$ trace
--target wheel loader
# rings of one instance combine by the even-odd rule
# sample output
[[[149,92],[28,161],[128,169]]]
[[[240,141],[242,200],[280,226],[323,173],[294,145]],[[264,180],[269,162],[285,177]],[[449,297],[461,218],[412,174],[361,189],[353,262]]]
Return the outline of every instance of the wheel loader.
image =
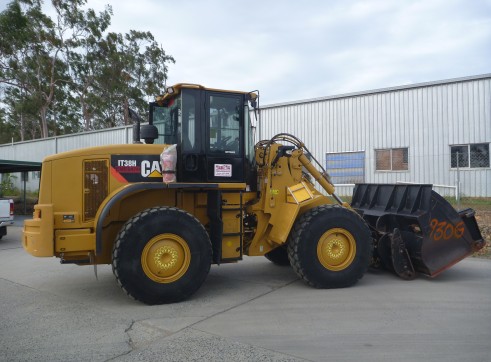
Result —
[[[255,143],[251,116],[258,113],[259,93],[212,89],[193,84],[177,84],[150,103],[148,124],[135,124],[133,144],[109,145],[76,150],[49,156],[43,160],[38,204],[34,206],[33,218],[24,222],[22,244],[27,252],[38,257],[58,257],[62,264],[92,265],[111,264],[116,280],[126,294],[146,304],[176,303],[190,297],[205,281],[211,265],[240,261],[245,256],[264,256],[276,264],[291,266],[301,279],[315,288],[340,288],[354,285],[371,266],[384,266],[405,279],[411,279],[418,273],[434,276],[485,245],[471,209],[458,213],[428,185],[356,185],[350,206],[338,197],[327,173],[299,138],[286,133]]]

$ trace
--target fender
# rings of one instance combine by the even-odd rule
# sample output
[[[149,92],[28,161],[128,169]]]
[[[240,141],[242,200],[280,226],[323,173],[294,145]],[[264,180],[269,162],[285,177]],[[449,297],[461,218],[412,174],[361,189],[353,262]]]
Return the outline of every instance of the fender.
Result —
[[[103,243],[102,238],[103,223],[114,204],[121,200],[125,197],[133,193],[145,190],[166,189],[185,189],[183,188],[192,189],[190,188],[199,189],[218,189],[220,185],[216,184],[188,183],[168,183],[145,182],[143,183],[137,183],[126,185],[114,191],[108,196],[99,209],[96,215],[96,255],[101,255]]]

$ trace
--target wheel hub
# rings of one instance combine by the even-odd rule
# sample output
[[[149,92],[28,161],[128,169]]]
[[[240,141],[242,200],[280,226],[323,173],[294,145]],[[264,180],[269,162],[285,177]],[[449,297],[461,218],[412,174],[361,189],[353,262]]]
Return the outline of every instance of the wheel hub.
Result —
[[[164,270],[169,269],[176,265],[179,257],[178,251],[176,249],[166,246],[159,248],[155,253],[154,260],[158,267]]]
[[[184,275],[190,265],[191,253],[186,241],[179,236],[174,234],[160,234],[151,239],[145,246],[141,258],[141,262],[144,273],[152,280],[159,283],[170,283],[175,281]]]
[[[347,230],[342,228],[333,228],[324,233],[319,240],[317,248],[317,255],[320,262],[326,269],[334,271],[339,271],[348,267],[352,262],[356,254],[356,245],[355,240],[351,233]]]

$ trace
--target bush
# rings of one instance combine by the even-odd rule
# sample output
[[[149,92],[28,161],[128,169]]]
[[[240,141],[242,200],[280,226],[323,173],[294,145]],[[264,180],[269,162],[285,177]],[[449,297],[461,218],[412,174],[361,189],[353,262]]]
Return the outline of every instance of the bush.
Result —
[[[11,174],[7,173],[3,175],[0,184],[0,197],[16,195],[19,191],[18,189],[14,187],[14,183],[13,181],[18,177],[16,176],[12,176]]]

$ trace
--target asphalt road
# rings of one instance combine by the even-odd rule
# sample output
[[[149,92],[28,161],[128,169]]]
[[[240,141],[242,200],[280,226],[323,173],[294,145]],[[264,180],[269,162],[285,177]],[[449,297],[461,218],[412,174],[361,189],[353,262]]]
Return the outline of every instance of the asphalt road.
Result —
[[[432,280],[422,277],[408,283],[386,272],[369,272],[355,287],[335,290],[318,290],[310,288],[297,278],[291,268],[274,266],[264,258],[248,258],[237,264],[213,266],[205,283],[191,300],[177,304],[157,306],[147,306],[129,299],[118,287],[109,266],[99,267],[96,281],[92,267],[61,265],[55,258],[34,258],[23,251],[20,242],[21,228],[13,226],[0,242],[0,361],[459,361],[491,361],[491,260],[469,258]]]

